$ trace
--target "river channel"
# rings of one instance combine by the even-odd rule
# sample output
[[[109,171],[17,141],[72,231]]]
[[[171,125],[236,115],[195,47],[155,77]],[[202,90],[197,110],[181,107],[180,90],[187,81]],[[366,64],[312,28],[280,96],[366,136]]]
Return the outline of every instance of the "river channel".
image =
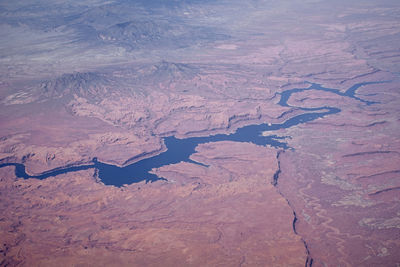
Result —
[[[66,173],[93,168],[97,170],[98,178],[106,185],[111,185],[119,187],[125,184],[130,184],[143,181],[152,182],[159,180],[165,180],[149,172],[154,168],[158,168],[165,165],[178,163],[184,161],[206,166],[200,163],[191,160],[190,157],[194,152],[197,145],[210,142],[225,141],[248,142],[258,145],[264,146],[268,145],[279,148],[288,149],[288,145],[285,141],[285,137],[279,137],[275,135],[263,136],[262,132],[269,131],[273,131],[284,128],[288,128],[315,120],[333,114],[339,113],[341,110],[335,107],[322,106],[317,108],[303,108],[295,107],[305,112],[300,115],[295,116],[279,124],[262,124],[245,126],[237,129],[236,132],[229,134],[218,134],[205,137],[193,137],[182,139],[178,139],[173,136],[164,137],[163,140],[167,150],[159,154],[136,162],[124,167],[120,167],[100,162],[95,158],[91,164],[76,166],[68,166],[48,171],[39,175],[33,176],[27,174],[24,165],[19,163],[8,163],[0,164],[0,168],[7,166],[16,166],[15,173],[17,177],[28,179],[29,178],[43,179],[61,174]],[[293,94],[309,90],[317,90],[355,99],[367,105],[375,104],[374,102],[363,100],[356,96],[356,91],[361,87],[368,84],[376,84],[381,82],[367,82],[354,85],[344,92],[336,89],[325,88],[318,84],[310,83],[310,86],[306,88],[297,88],[288,90],[278,93],[280,97],[279,105],[288,107],[292,107],[287,102]]]

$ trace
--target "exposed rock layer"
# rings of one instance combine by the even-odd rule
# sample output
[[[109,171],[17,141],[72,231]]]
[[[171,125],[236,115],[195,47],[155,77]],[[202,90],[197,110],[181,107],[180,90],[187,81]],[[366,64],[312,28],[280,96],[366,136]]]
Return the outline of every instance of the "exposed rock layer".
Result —
[[[155,171],[158,175],[168,178],[169,182],[158,182],[151,184],[134,184],[120,189],[96,183],[91,170],[40,180],[33,179],[25,180],[13,178],[11,167],[1,169],[1,192],[2,228],[5,233],[2,237],[3,265],[56,265],[69,266],[79,264],[89,265],[96,261],[100,266],[119,265],[141,266],[145,265],[158,266],[174,265],[197,266],[203,265],[222,266],[240,265],[245,266],[263,265],[286,266],[303,266],[306,259],[305,248],[299,236],[294,233],[292,228],[293,212],[269,182],[277,167],[274,150],[249,144],[226,142],[201,145],[193,158],[211,166],[207,167],[186,163],[182,163],[163,167]]]

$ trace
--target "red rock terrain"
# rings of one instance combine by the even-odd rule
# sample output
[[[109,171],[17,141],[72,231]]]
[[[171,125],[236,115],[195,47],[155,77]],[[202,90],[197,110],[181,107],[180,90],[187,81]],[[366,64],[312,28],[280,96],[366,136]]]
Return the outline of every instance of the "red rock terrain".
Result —
[[[297,96],[305,106],[312,106],[318,103],[333,103],[342,108],[342,113],[309,123],[306,127],[300,126],[283,132],[294,137],[288,142],[295,150],[281,153],[279,159],[281,171],[278,182],[279,191],[287,198],[297,215],[296,232],[306,240],[314,262],[318,266],[336,262],[344,266],[390,266],[394,262],[400,262],[398,251],[400,245],[399,232],[400,223],[399,188],[400,144],[398,119],[399,109],[394,99],[398,99],[398,83],[378,84],[380,93],[393,96],[380,98],[376,96],[370,99],[381,103],[369,106],[363,105],[356,107],[349,105],[344,101],[336,101],[337,97],[329,98],[329,94],[313,94],[310,98],[308,93]],[[376,85],[370,85],[360,89],[360,94],[376,89]],[[363,113],[359,112],[362,107]]]
[[[93,177],[93,171],[84,171],[42,180],[31,179],[27,180],[14,179],[12,167],[1,168],[1,202],[2,218],[1,222],[2,236],[2,265],[46,266],[55,264],[65,266],[98,264],[102,266],[117,265],[144,266],[169,266],[174,265],[197,266],[203,265],[224,266],[240,265],[245,266],[265,265],[284,266],[302,266],[307,259],[307,252],[300,237],[294,233],[292,228],[293,214],[285,199],[277,193],[270,180],[277,168],[275,150],[244,143],[222,142],[201,145],[193,158],[211,166],[205,167],[188,163],[184,163],[163,167],[155,172],[161,176],[168,178],[168,182],[158,182],[151,184],[140,183],[120,188],[99,184]]]
[[[357,0],[353,1],[210,1],[138,1],[131,3],[120,1],[72,1],[31,4],[21,1],[0,4],[2,38],[0,45],[0,163],[23,163],[28,174],[38,174],[62,167],[92,163],[93,159],[119,166],[125,166],[167,150],[162,137],[173,136],[184,138],[234,133],[240,127],[257,124],[280,124],[306,112],[326,112],[306,108],[337,107],[340,112],[284,129],[253,134],[274,135],[290,147],[286,150],[243,142],[224,141],[200,144],[190,159],[201,164],[182,162],[153,169],[152,173],[166,179],[155,182],[130,184],[120,188],[103,184],[97,171],[92,169],[58,175],[41,180],[17,178],[13,166],[0,167],[0,266],[305,266],[400,266],[400,179],[399,45],[400,41],[399,15],[400,5],[394,1]],[[285,106],[280,105],[281,93],[294,88],[308,88],[312,82],[338,91],[307,90],[294,92]],[[357,84],[366,82],[353,95],[345,91]]]

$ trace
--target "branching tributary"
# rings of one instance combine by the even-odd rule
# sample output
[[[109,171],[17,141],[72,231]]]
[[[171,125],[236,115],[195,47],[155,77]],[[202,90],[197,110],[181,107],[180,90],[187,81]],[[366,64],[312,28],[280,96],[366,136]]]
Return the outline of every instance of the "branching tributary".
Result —
[[[218,134],[205,137],[193,137],[182,139],[178,139],[173,136],[163,138],[167,150],[155,156],[143,159],[124,167],[108,164],[100,162],[95,158],[91,164],[75,166],[66,166],[48,171],[39,175],[30,175],[26,173],[24,164],[18,163],[8,163],[0,164],[0,168],[12,165],[16,167],[16,176],[27,179],[32,178],[43,179],[65,173],[73,172],[92,168],[96,168],[98,173],[98,178],[106,185],[123,186],[121,185],[135,183],[143,181],[152,182],[162,179],[149,172],[154,168],[158,168],[165,165],[174,164],[183,161],[204,165],[200,163],[192,161],[190,157],[195,151],[196,146],[203,143],[225,141],[248,142],[264,146],[268,145],[285,150],[289,148],[284,141],[285,137],[280,137],[275,135],[263,136],[262,132],[274,131],[279,129],[292,127],[297,125],[306,123],[331,114],[335,114],[341,111],[339,108],[326,106],[314,108],[302,108],[289,106],[287,102],[293,94],[309,90],[316,90],[328,92],[341,96],[352,98],[368,105],[375,103],[361,99],[355,95],[357,89],[361,86],[380,82],[358,83],[344,92],[336,89],[325,88],[317,84],[312,84],[307,88],[298,88],[286,90],[279,94],[280,98],[279,105],[283,106],[297,108],[305,113],[297,115],[279,124],[269,124],[265,123],[257,125],[251,125],[242,127],[230,134]],[[274,178],[274,183],[277,183],[277,178]]]
[[[363,100],[355,95],[357,89],[364,85],[380,83],[381,82],[370,82],[368,83],[363,83],[357,84],[351,87],[344,93],[336,89],[323,88],[322,86],[316,84],[312,84],[310,88],[304,89],[297,89],[287,90],[291,93],[285,93],[288,91],[283,92],[279,103],[282,106],[289,106],[287,102],[293,93],[301,92],[305,90],[320,90],[336,94],[337,95],[352,98],[357,100],[367,105],[371,105],[377,102]],[[292,210],[293,214],[293,220],[292,224],[293,232],[297,235],[299,235],[303,243],[306,251],[306,258],[305,267],[312,267],[313,259],[309,249],[309,247],[305,239],[300,235],[298,233],[296,229],[296,223],[298,219],[296,212],[294,208],[287,197],[279,190],[278,183],[279,177],[282,171],[280,157],[286,150],[279,150],[276,155],[278,168],[273,177],[271,184],[276,188],[278,193],[285,199],[289,206]],[[301,108],[304,110],[315,110],[308,108]],[[325,107],[332,110],[333,108]],[[316,108],[317,111],[321,108]],[[331,113],[337,113],[336,111]]]
[[[167,150],[155,156],[143,159],[124,167],[120,167],[100,162],[95,158],[91,164],[76,166],[67,166],[49,171],[38,175],[28,175],[25,170],[25,165],[18,163],[8,163],[0,164],[0,168],[11,165],[16,167],[15,173],[17,177],[43,179],[61,174],[66,173],[93,168],[97,168],[98,178],[106,185],[121,186],[125,184],[130,184],[143,181],[152,182],[163,179],[158,177],[154,174],[150,173],[151,170],[166,165],[178,163],[184,161],[201,165],[207,167],[201,163],[191,160],[190,157],[195,151],[196,146],[203,143],[225,141],[248,142],[264,146],[268,145],[282,149],[277,153],[278,169],[273,178],[272,183],[286,200],[293,211],[294,216],[293,225],[293,231],[297,235],[296,226],[297,216],[292,206],[286,197],[280,192],[278,187],[279,177],[281,170],[279,157],[289,147],[284,141],[285,137],[280,137],[275,135],[263,136],[262,132],[274,131],[279,129],[292,127],[297,125],[306,123],[342,111],[338,108],[325,106],[314,108],[303,108],[290,106],[287,102],[293,94],[305,91],[312,90],[324,91],[345,97],[349,97],[367,105],[375,104],[375,102],[364,100],[356,96],[357,89],[364,85],[382,83],[380,82],[367,82],[354,85],[344,92],[337,89],[326,88],[316,84],[312,84],[307,88],[298,88],[286,90],[280,93],[280,101],[277,103],[281,106],[296,108],[304,112],[278,124],[267,124],[251,125],[240,128],[231,134],[218,134],[205,137],[193,137],[182,139],[178,139],[173,136],[163,138]],[[312,265],[313,260],[311,257],[307,244],[302,237],[307,254],[306,267]]]

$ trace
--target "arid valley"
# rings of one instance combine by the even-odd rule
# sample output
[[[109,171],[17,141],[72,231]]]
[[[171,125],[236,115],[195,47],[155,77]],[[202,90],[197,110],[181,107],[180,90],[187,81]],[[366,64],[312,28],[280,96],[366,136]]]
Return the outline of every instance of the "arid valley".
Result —
[[[0,266],[396,266],[400,265],[400,4],[391,0],[230,1],[163,0],[107,1],[96,0],[72,1],[25,1],[1,3],[0,82]]]

